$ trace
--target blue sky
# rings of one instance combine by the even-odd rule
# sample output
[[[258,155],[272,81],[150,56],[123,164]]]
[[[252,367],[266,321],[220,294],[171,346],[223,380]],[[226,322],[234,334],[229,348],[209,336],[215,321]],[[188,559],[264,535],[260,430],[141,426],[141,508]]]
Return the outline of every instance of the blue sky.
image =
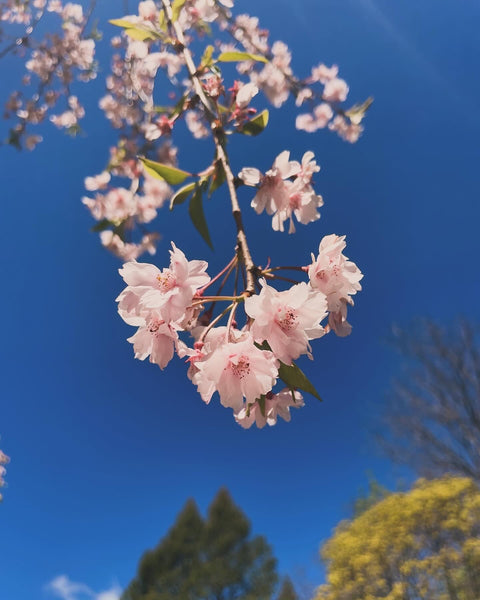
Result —
[[[373,94],[375,101],[365,122],[366,132],[354,146],[323,130],[314,135],[295,131],[293,105],[272,114],[268,132],[255,139],[241,139],[231,153],[235,166],[269,167],[277,154],[287,148],[298,160],[306,150],[313,150],[322,169],[315,181],[325,201],[320,222],[298,229],[294,237],[273,232],[267,215],[256,216],[243,195],[246,227],[258,263],[270,255],[305,263],[326,233],[347,234],[347,254],[366,274],[351,317],[353,335],[343,340],[330,335],[314,344],[315,361],[300,363],[321,392],[323,404],[308,396],[305,408],[294,412],[291,423],[245,432],[216,401],[206,407],[185,375],[185,367],[178,358],[165,370],[134,360],[131,346],[124,340],[133,333],[117,314],[114,300],[123,287],[118,260],[106,253],[89,229],[93,223],[81,201],[84,177],[102,171],[115,136],[96,105],[108,70],[108,47],[100,46],[101,72],[97,80],[77,90],[88,111],[83,125],[87,135],[72,140],[46,124],[42,132],[45,140],[33,154],[0,147],[4,223],[0,240],[3,288],[1,311],[5,316],[2,352],[1,448],[11,456],[0,514],[0,587],[2,599],[30,600],[54,598],[112,600],[101,591],[122,589],[133,577],[140,554],[162,537],[189,496],[204,511],[220,486],[225,485],[251,520],[254,532],[264,534],[272,545],[281,571],[300,582],[322,583],[322,571],[317,558],[319,544],[348,513],[350,505],[371,472],[384,484],[391,487],[403,473],[376,454],[371,437],[392,377],[401,370],[397,358],[384,343],[393,322],[403,324],[421,314],[449,324],[458,314],[479,319],[478,230],[479,218],[478,140],[480,134],[477,24],[480,8],[474,0],[390,3],[386,0],[261,0],[243,0],[241,10],[259,16],[273,39],[283,39],[293,51],[293,68],[302,76],[317,62],[336,63],[349,84],[352,103]],[[186,211],[163,212],[157,222],[163,238],[154,261],[161,267],[167,264],[170,238],[191,258],[204,258],[218,268],[230,254],[234,228],[227,211],[214,196],[206,209],[217,254],[212,254],[186,220]],[[105,19],[122,16],[121,3],[105,0],[97,12],[107,39],[113,32]],[[19,63],[2,59],[2,94],[15,86]],[[207,142],[181,148],[180,166],[196,162]]]

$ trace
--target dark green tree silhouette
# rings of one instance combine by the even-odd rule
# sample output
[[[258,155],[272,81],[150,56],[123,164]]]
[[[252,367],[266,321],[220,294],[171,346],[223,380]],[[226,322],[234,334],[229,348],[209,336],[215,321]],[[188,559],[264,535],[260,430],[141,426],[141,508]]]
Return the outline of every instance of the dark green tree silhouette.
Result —
[[[249,521],[244,514],[233,502],[227,490],[221,488],[209,508],[207,518],[203,520],[193,500],[189,500],[166,535],[154,549],[146,552],[141,558],[136,576],[122,595],[122,600],[264,600],[271,597],[277,581],[276,563],[270,547],[262,536],[252,537]]]
[[[296,592],[292,582],[289,577],[285,577],[281,586],[277,600],[300,600]]]

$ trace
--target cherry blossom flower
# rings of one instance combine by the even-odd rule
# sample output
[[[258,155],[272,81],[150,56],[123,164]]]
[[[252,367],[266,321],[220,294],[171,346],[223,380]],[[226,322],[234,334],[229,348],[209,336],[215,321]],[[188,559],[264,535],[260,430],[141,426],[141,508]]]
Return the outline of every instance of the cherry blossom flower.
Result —
[[[59,115],[54,115],[50,116],[50,121],[56,126],[60,128],[64,128],[69,129],[73,128],[78,125],[78,120],[84,117],[85,111],[78,101],[78,98],[75,96],[70,96],[68,99],[68,104],[70,109]]]
[[[260,72],[254,71],[250,73],[251,80],[258,88],[262,90],[270,102],[277,108],[281,107],[285,103],[289,96],[290,92],[290,85],[287,77],[293,74],[290,67],[291,55],[287,46],[282,42],[277,41],[273,45],[271,50],[272,54],[272,60],[266,64]]]
[[[265,209],[267,214],[271,215],[284,208],[288,205],[289,200],[288,193],[287,180],[298,173],[301,168],[300,164],[296,161],[289,161],[290,151],[284,151],[278,155],[273,164],[272,168],[263,175],[258,169],[252,168],[245,168],[239,173],[239,177],[243,180],[246,185],[252,186],[260,184],[257,193],[250,204],[259,215]]]
[[[266,341],[277,358],[287,365],[302,354],[306,354],[312,359],[309,341],[323,336],[325,332],[320,323],[327,315],[327,302],[324,296],[315,292],[304,282],[294,285],[288,290],[279,292],[262,280],[262,288],[260,294],[245,299],[245,312],[255,320],[250,326],[250,331],[255,341],[259,343]]]
[[[3,476],[5,475],[6,471],[6,470],[2,465],[6,464],[10,461],[9,457],[0,450],[0,488],[4,486],[5,482]],[[0,494],[0,502],[2,499],[2,494]]]
[[[237,93],[235,98],[235,102],[238,108],[243,109],[247,108],[253,97],[258,94],[258,88],[255,84],[250,82],[241,86]]]
[[[310,81],[315,82],[319,82],[325,84],[330,81],[336,78],[338,74],[338,66],[333,64],[330,68],[322,63],[317,66],[312,68]]]
[[[272,352],[258,349],[254,344],[253,337],[247,332],[237,342],[227,342],[217,347],[205,360],[196,362],[197,373],[196,378],[197,388],[203,400],[208,404],[214,392],[218,391],[222,406],[233,408],[234,412],[239,412],[243,407],[244,398],[249,402],[253,402],[262,395],[270,391],[275,384],[277,379],[279,363]]]
[[[276,231],[284,231],[284,222],[290,220],[289,233],[295,233],[293,214],[301,224],[307,224],[320,218],[318,208],[324,204],[321,196],[316,194],[311,185],[311,176],[320,169],[313,159],[313,152],[309,151],[305,153],[300,164],[296,161],[289,161],[289,151],[284,151],[276,158],[273,167],[263,175],[256,168],[243,168],[238,177],[247,185],[254,186],[260,184],[257,193],[250,204],[259,215],[264,210],[272,216],[272,228]]]
[[[244,428],[249,428],[255,421],[257,428],[263,428],[267,423],[270,427],[276,424],[279,415],[287,422],[291,421],[290,407],[298,408],[303,407],[304,403],[302,395],[296,391],[292,392],[289,388],[285,388],[276,395],[271,392],[267,393],[262,402],[258,400],[254,403],[243,407],[235,416],[236,421]]]
[[[348,94],[349,88],[345,81],[339,78],[334,78],[326,82],[323,93],[323,99],[330,102],[342,102],[346,100]]]
[[[284,222],[289,219],[289,233],[295,233],[295,228],[293,220],[294,215],[298,222],[303,224],[307,224],[320,218],[318,211],[319,207],[323,206],[323,200],[321,196],[316,194],[311,184],[312,177],[314,173],[319,171],[320,169],[315,160],[313,152],[307,151],[303,156],[300,170],[297,174],[293,181],[287,182],[288,194],[288,204],[278,211],[274,216],[272,220],[272,226],[274,230],[284,232]]]
[[[143,360],[149,356],[150,362],[156,364],[163,370],[173,357],[176,343],[178,339],[178,334],[171,324],[166,323],[158,312],[152,311],[148,316],[144,318],[144,325],[140,326],[135,334],[126,340],[133,344],[136,359]]]
[[[312,288],[321,292],[326,296],[330,313],[329,322],[330,327],[339,335],[347,335],[350,331],[350,327],[346,321],[347,304],[353,304],[351,296],[362,289],[359,282],[363,276],[358,267],[345,256],[342,252],[346,246],[345,237],[333,234],[324,237],[321,241],[319,247],[319,253],[316,259],[312,253],[312,262],[308,269],[308,274]]]
[[[164,268],[161,272],[156,266],[146,263],[128,262],[118,271],[127,284],[127,288],[116,298],[119,303],[118,310],[123,319],[128,323],[131,317],[142,316],[152,310],[156,310],[167,323],[184,318],[198,288],[208,282],[210,278],[205,272],[208,265],[207,262],[198,260],[188,261],[182,251],[172,242],[171,259],[169,268]]]
[[[150,21],[154,21],[157,17],[158,13],[158,10],[153,0],[145,0],[140,2],[138,7],[139,15],[142,19]]]
[[[315,107],[312,114],[306,113],[298,115],[296,119],[296,129],[303,130],[309,132],[314,132],[319,129],[326,127],[333,116],[333,111],[329,105],[325,103],[321,103]]]
[[[30,135],[26,137],[25,142],[25,147],[29,150],[33,150],[36,146],[39,143],[43,140],[42,136],[34,135]]]
[[[333,121],[329,125],[329,129],[336,132],[342,139],[351,143],[355,143],[359,138],[364,128],[359,124],[348,122],[342,115],[337,115]]]
[[[104,171],[97,175],[85,178],[84,183],[85,187],[87,191],[96,191],[100,189],[105,189],[110,181],[111,177],[110,173],[108,171]]]
[[[82,201],[89,209],[96,220],[100,220],[105,219],[111,222],[121,222],[136,214],[137,210],[137,198],[131,191],[124,188],[119,187],[111,189],[107,194],[101,194],[97,193],[94,199],[85,196]]]
[[[139,256],[145,252],[147,252],[153,256],[156,252],[156,243],[160,237],[158,233],[145,234],[139,243],[124,242],[119,235],[110,230],[106,230],[99,233],[102,245],[118,257],[125,261],[131,261],[136,260]]]
[[[245,14],[241,14],[236,16],[234,25],[232,29],[233,36],[240,42],[248,52],[256,53],[260,52],[265,54],[268,50],[268,32],[259,28],[259,19]]]
[[[198,111],[190,110],[185,113],[185,121],[187,126],[189,130],[196,139],[201,139],[209,136],[210,132],[204,124],[202,119],[202,115]]]

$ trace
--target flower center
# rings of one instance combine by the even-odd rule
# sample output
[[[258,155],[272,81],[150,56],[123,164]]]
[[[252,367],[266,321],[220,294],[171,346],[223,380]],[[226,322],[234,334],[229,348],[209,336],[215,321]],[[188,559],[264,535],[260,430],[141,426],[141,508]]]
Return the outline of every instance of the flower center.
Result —
[[[292,210],[296,210],[300,208],[301,204],[302,197],[300,193],[296,192],[297,193],[292,194],[289,199],[290,207]]]
[[[277,310],[277,315],[275,321],[283,332],[287,333],[296,328],[297,326],[297,311],[290,307],[279,307]]]
[[[241,355],[236,363],[230,362],[229,366],[230,366],[232,372],[237,378],[242,379],[250,373],[250,361],[248,357],[244,355]]]
[[[158,274],[156,278],[158,282],[158,286],[162,292],[166,292],[170,290],[175,287],[176,281],[174,275],[170,269],[163,269],[162,273]]]
[[[158,331],[161,325],[165,323],[165,321],[159,319],[155,319],[149,322],[148,329],[151,334],[156,334]]]

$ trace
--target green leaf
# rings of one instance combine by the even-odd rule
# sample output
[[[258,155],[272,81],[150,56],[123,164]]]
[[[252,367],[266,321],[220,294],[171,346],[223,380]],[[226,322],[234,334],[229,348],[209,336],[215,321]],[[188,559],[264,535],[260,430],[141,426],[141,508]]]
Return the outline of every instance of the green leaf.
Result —
[[[182,95],[178,102],[177,102],[169,116],[170,119],[172,119],[178,115],[182,112],[185,105],[185,103],[189,95],[189,92],[185,93],[187,94]]]
[[[217,160],[215,164],[215,169],[213,174],[210,179],[209,198],[225,181],[226,177],[224,169],[222,164],[220,160]]]
[[[172,4],[172,23],[176,21],[178,21],[177,20],[182,9],[186,1],[187,0],[174,0]]]
[[[92,227],[91,230],[93,232],[100,232],[105,230],[111,226],[114,225],[107,219],[102,219],[102,220]]]
[[[257,400],[257,402],[260,408],[261,412],[264,418],[266,416],[265,411],[265,406],[266,396],[262,394]]]
[[[263,56],[250,53],[246,52],[236,51],[229,51],[227,52],[223,52],[218,56],[217,60],[220,62],[236,62],[248,60],[253,60],[259,62],[268,63],[268,60]]]
[[[345,116],[349,118],[352,124],[359,125],[365,116],[367,111],[373,102],[373,97],[368,97],[364,102],[360,104],[356,104],[349,109],[344,112]]]
[[[171,113],[169,112],[173,109],[172,108],[171,106],[164,106],[158,105],[153,107],[153,111],[156,113],[161,114]]]
[[[213,45],[208,45],[205,49],[205,50],[201,59],[201,66],[205,67],[209,67],[212,63],[212,57],[214,49]]]
[[[243,125],[243,126],[239,131],[246,135],[255,136],[261,133],[266,127],[268,123],[269,119],[269,111],[266,109],[257,115],[252,119]]]
[[[173,210],[174,206],[181,204],[188,198],[195,189],[198,183],[194,182],[184,186],[178,190],[172,197],[170,203],[170,210]]]
[[[164,180],[171,185],[177,185],[183,183],[185,179],[192,175],[192,174],[174,167],[150,160],[144,157],[139,157],[145,167],[146,171],[151,175],[157,178]]]
[[[125,19],[111,19],[110,21],[109,19],[109,23],[116,26],[124,28],[129,28],[134,27],[133,23]]]
[[[210,248],[213,250],[213,247],[203,209],[202,196],[201,188],[197,185],[195,192],[193,195],[189,205],[189,214],[193,224]]]
[[[161,30],[166,32],[167,30],[167,22],[165,14],[165,11],[162,9],[161,11],[160,9],[158,23]]]
[[[309,393],[321,401],[321,398],[313,385],[307,377],[295,363],[291,365],[285,365],[284,363],[280,363],[279,376],[291,390],[298,389]]]
[[[142,26],[136,25],[127,20],[123,19],[114,19],[109,21],[113,25],[120,27],[124,29],[125,33],[135,40],[142,41],[155,40],[160,37],[156,32],[152,30]]]

